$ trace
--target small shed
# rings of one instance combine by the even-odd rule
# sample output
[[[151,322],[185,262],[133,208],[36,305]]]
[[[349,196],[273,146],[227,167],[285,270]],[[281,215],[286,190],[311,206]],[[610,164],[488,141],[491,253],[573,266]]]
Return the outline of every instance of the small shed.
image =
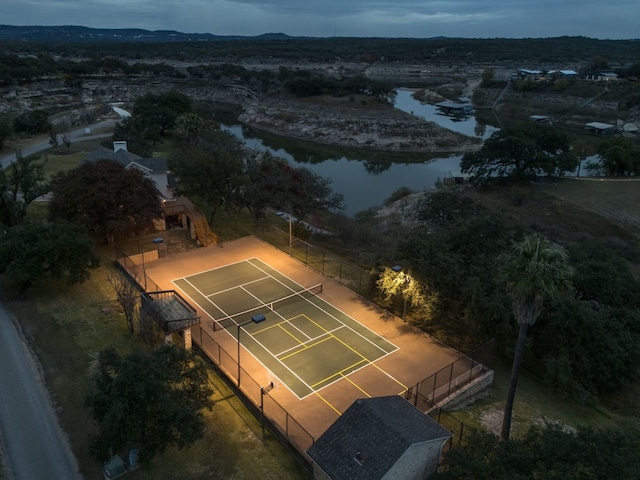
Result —
[[[435,473],[440,462],[443,447],[453,434],[400,396],[387,396],[356,400],[307,451],[313,462],[314,480],[380,480],[384,479],[423,480]]]
[[[125,463],[119,455],[116,455],[103,464],[103,475],[106,480],[111,480],[119,477],[125,474],[127,470]]]

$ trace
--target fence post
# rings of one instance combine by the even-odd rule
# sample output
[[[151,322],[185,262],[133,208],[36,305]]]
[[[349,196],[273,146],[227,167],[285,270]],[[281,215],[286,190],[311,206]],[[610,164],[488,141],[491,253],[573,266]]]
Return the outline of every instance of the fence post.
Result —
[[[473,377],[473,373],[476,361],[472,358],[471,367],[469,373],[469,377],[468,381],[470,382],[471,381]]]

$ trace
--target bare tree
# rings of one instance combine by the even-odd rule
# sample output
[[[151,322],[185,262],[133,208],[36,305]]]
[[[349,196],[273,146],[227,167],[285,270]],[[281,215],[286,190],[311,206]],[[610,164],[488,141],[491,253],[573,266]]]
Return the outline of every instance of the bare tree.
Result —
[[[68,152],[70,151],[71,143],[71,138],[69,135],[65,134],[63,134],[62,139],[62,141]]]
[[[139,325],[138,334],[148,348],[152,348],[160,344],[163,337],[163,331],[156,317],[153,312],[146,312],[141,309],[139,317]]]
[[[59,151],[59,144],[58,135],[56,131],[54,130],[50,130],[49,133],[50,137],[49,142],[50,145],[55,148],[57,154]]]
[[[140,292],[135,283],[130,280],[125,274],[118,272],[109,276],[107,280],[115,292],[118,302],[122,308],[127,322],[127,326],[130,333],[134,333],[134,327],[136,319],[139,314],[139,300]]]

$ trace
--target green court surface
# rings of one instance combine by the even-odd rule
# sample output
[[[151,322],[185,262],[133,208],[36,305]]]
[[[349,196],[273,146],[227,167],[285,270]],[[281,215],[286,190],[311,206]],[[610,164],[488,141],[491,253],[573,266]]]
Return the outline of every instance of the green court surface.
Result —
[[[301,399],[395,351],[397,347],[318,296],[323,285],[316,285],[307,289],[256,258],[247,260],[174,280],[174,284],[211,317],[214,330],[224,329],[237,340],[238,336],[242,345],[295,394]]]

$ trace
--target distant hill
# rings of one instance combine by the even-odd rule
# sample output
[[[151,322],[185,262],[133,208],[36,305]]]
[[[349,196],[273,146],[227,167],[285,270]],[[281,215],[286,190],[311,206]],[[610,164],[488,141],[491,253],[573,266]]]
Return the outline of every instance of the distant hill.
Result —
[[[222,36],[205,33],[185,33],[168,30],[151,31],[142,29],[99,29],[80,26],[20,26],[0,25],[0,40],[7,40],[37,42],[142,42],[153,42],[157,43],[170,42],[224,41],[248,39],[257,39],[272,40],[292,38],[282,33],[268,33],[256,36]]]

